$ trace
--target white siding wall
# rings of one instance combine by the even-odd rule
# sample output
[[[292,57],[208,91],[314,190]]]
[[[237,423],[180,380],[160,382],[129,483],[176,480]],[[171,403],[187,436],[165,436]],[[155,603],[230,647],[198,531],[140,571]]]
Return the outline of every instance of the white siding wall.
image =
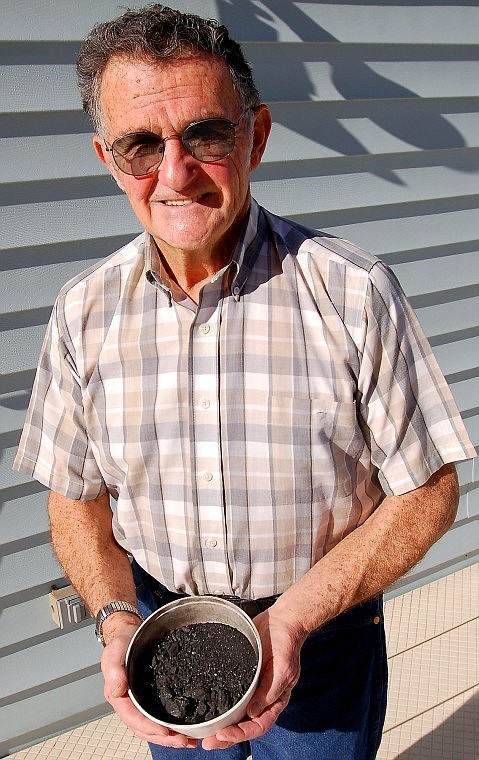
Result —
[[[479,107],[478,2],[328,3],[305,0],[187,0],[170,5],[221,19],[241,41],[276,123],[263,164],[253,175],[253,194],[273,211],[351,239],[380,256],[396,270],[429,336],[476,445],[479,441]],[[90,145],[90,127],[82,114],[75,82],[74,61],[79,41],[95,22],[118,15],[123,5],[112,0],[15,0],[0,0],[0,194],[1,204],[0,351],[1,373],[0,542],[2,546],[0,602],[1,707],[0,756],[106,712],[98,667],[100,652],[89,623],[61,633],[50,618],[47,596],[52,584],[66,584],[50,549],[44,488],[10,470],[26,407],[43,333],[55,295],[62,283],[136,234],[138,225],[127,203],[96,161]],[[479,560],[479,499],[477,471],[471,462],[459,466],[462,496],[458,519],[453,529],[397,588],[395,593]]]

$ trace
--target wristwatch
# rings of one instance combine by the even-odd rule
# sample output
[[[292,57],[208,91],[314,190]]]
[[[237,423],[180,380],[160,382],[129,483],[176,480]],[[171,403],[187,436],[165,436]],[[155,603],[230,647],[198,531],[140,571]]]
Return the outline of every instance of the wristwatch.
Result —
[[[96,616],[95,634],[99,642],[104,646],[106,645],[102,632],[103,623],[112,613],[123,611],[131,613],[143,621],[143,617],[139,610],[131,603],[123,601],[114,601],[107,604],[100,609]]]

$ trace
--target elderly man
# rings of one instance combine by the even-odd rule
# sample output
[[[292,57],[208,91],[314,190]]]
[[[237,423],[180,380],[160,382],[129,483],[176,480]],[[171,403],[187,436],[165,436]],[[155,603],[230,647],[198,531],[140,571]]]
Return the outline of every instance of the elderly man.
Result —
[[[150,744],[155,759],[211,752],[210,757],[369,759],[376,757],[384,716],[387,684],[381,592],[420,559],[454,521],[459,492],[453,462],[475,455],[444,379],[395,278],[381,262],[350,244],[273,216],[250,198],[249,175],[260,163],[271,127],[270,113],[260,99],[241,51],[222,26],[157,5],[133,12],[95,28],[80,50],[78,68],[84,103],[95,124],[94,150],[125,193],[146,232],[63,288],[53,310],[16,466],[51,488],[49,507],[54,547],[67,574],[97,619],[106,697],[123,721]],[[253,611],[265,654],[260,682],[243,721],[199,742],[161,727],[138,712],[126,694],[125,650],[143,615],[182,595],[222,595]]]

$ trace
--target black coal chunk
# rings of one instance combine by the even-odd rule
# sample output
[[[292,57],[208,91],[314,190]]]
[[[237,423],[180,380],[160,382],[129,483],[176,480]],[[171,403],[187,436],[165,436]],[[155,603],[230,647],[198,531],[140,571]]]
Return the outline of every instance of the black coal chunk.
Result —
[[[250,686],[255,674],[257,662],[255,651],[246,636],[233,627],[220,623],[195,623],[171,631],[156,643],[150,665],[150,712],[159,719],[174,724],[193,724],[208,721],[226,712],[240,700]]]

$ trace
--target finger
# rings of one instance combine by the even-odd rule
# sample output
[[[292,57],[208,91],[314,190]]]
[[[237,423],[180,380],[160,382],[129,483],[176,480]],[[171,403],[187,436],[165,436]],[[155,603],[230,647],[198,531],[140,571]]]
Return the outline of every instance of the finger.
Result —
[[[257,738],[267,732],[276,721],[289,700],[290,691],[275,702],[267,707],[260,715],[252,719],[242,721],[238,724],[227,727],[218,732],[215,737],[218,742],[228,742],[235,744]]]
[[[124,664],[126,650],[128,643],[128,639],[116,639],[106,646],[103,652],[101,660],[101,668],[104,678],[104,691],[107,699],[120,697],[126,693],[128,689],[128,682]]]
[[[208,737],[202,740],[202,748],[207,751],[212,750],[227,749],[233,746],[234,742],[219,741],[214,737]]]
[[[169,736],[170,733],[167,728],[156,723],[140,713],[127,695],[126,695],[118,698],[108,698],[108,701],[122,722],[131,728],[132,731],[140,738],[155,743],[159,743]]]
[[[263,681],[255,692],[253,697],[246,709],[247,716],[252,719],[256,719],[272,706],[282,704],[281,709],[284,709],[290,698],[292,688],[292,684],[284,684],[280,685],[279,694],[277,690],[278,687],[274,688],[267,682]]]
[[[105,648],[102,655],[101,666],[105,681],[104,688],[105,697],[120,718],[135,734],[139,738],[148,742],[174,748],[197,747],[197,741],[176,732],[171,732],[165,727],[149,719],[137,709],[127,694],[128,685],[124,663],[130,636],[118,636],[109,643]]]

